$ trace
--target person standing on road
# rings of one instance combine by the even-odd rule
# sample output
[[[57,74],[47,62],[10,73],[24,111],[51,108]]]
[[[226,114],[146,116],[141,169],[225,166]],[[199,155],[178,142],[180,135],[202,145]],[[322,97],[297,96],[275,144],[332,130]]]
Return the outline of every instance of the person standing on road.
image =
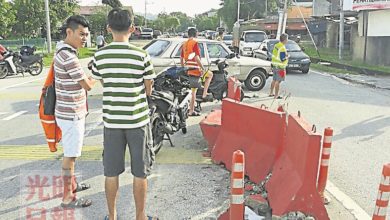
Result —
[[[64,189],[62,207],[66,208],[87,207],[93,204],[91,200],[79,198],[77,199],[75,193],[76,192],[90,188],[89,185],[77,183],[74,177],[74,173],[75,161],[77,157],[81,156],[85,127],[85,120],[87,113],[87,96],[86,91],[88,91],[93,87],[95,80],[88,78],[82,69],[80,62],[77,56],[77,50],[84,46],[89,33],[89,26],[88,21],[82,16],[77,15],[69,17],[66,21],[66,37],[63,44],[58,46],[54,61],[56,98],[55,115],[56,121],[62,132],[63,159],[62,164],[62,172],[64,183]]]
[[[223,40],[223,38],[224,32],[221,30],[220,29],[216,38],[216,40],[222,42]]]
[[[280,37],[280,42],[275,45],[272,54],[272,63],[273,79],[269,96],[271,97],[274,96],[276,100],[277,99],[282,99],[283,97],[279,95],[280,83],[285,80],[286,70],[286,69],[288,62],[288,57],[287,51],[285,45],[287,44],[288,40],[288,35],[283,33]],[[274,91],[275,89],[275,93],[273,93]]]
[[[188,73],[189,77],[189,81],[192,92],[192,97],[190,103],[189,116],[200,116],[200,113],[195,111],[195,105],[197,89],[200,89],[202,86],[201,82],[201,78],[205,77],[204,90],[202,96],[203,101],[212,101],[211,94],[208,94],[207,92],[212,79],[213,75],[211,71],[204,72],[204,68],[201,62],[201,56],[200,49],[198,43],[196,39],[197,35],[197,30],[194,28],[190,28],[188,31],[188,35],[189,39],[183,44],[181,54],[181,66],[186,66],[184,65],[198,67],[198,69],[194,70],[189,70]],[[189,55],[195,52],[195,57],[189,60]]]
[[[100,36],[99,34],[96,39],[97,48],[100,49],[100,48],[105,46],[106,44],[105,37],[104,39],[103,32],[100,32]]]
[[[103,161],[105,181],[105,190],[109,215],[105,216],[106,220],[117,220],[116,201],[118,195],[119,181],[119,175],[125,171],[125,158],[126,146],[128,145],[130,153],[131,163],[131,172],[133,176],[133,194],[135,202],[136,212],[136,220],[154,219],[146,215],[145,211],[147,187],[147,178],[151,173],[152,166],[154,161],[154,156],[149,114],[149,108],[147,99],[152,93],[153,80],[156,75],[149,54],[145,51],[135,46],[129,44],[129,39],[134,30],[134,14],[128,10],[118,9],[112,9],[108,15],[108,29],[112,34],[113,38],[113,42],[95,52],[92,67],[92,73],[94,78],[102,81],[103,87],[103,105],[104,139]]]

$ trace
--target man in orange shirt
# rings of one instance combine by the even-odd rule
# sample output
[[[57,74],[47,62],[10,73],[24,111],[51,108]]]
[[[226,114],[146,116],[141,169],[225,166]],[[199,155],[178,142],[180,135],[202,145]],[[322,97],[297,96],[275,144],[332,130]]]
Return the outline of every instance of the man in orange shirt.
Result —
[[[3,58],[3,55],[7,50],[5,47],[0,44],[0,61],[3,60],[4,56]]]
[[[202,96],[203,101],[212,101],[212,97],[207,93],[213,75],[211,71],[204,73],[204,66],[202,65],[200,57],[201,57],[200,49],[198,43],[196,39],[197,34],[197,30],[194,28],[190,28],[188,31],[188,35],[189,39],[183,44],[181,54],[181,65],[191,66],[198,67],[198,69],[188,71],[190,85],[192,92],[192,98],[190,103],[189,116],[198,116],[201,114],[194,110],[195,106],[196,95],[197,89],[201,88],[202,86],[200,79],[202,76],[206,78],[204,86],[204,90]],[[188,58],[191,53],[195,53],[195,57],[191,59]]]

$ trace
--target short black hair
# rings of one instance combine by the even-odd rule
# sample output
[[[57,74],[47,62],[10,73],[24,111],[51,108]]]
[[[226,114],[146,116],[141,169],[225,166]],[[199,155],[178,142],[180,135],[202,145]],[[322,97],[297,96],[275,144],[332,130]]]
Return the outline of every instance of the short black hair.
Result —
[[[196,37],[197,30],[194,28],[190,28],[188,31],[188,37]]]
[[[280,41],[282,42],[288,39],[288,35],[284,33],[280,35]]]
[[[110,28],[114,31],[120,32],[124,32],[128,30],[129,28],[133,23],[134,19],[134,15],[132,11],[127,10],[118,8],[115,8],[111,10],[108,15],[108,24]]]
[[[68,18],[65,23],[65,31],[68,28],[72,29],[74,31],[79,28],[79,25],[89,28],[89,23],[87,19],[83,16],[79,15],[73,15]]]

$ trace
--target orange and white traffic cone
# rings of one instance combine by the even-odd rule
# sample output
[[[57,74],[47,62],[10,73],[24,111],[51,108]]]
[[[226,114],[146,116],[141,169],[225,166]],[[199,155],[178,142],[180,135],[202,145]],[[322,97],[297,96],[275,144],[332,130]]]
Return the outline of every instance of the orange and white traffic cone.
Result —
[[[389,206],[390,192],[390,163],[383,166],[382,176],[380,186],[379,184],[379,188],[378,195],[376,201],[376,205],[372,219],[373,220],[386,220],[387,210],[388,204]]]
[[[230,213],[230,220],[243,220],[244,218],[244,187],[245,165],[245,156],[243,152],[239,150],[238,150],[233,153],[232,163],[231,184],[231,190]]]
[[[317,188],[320,195],[323,200],[324,204],[328,204],[330,200],[327,198],[325,198],[324,191],[325,191],[328,174],[328,170],[330,157],[331,148],[332,144],[333,130],[332,128],[326,128],[324,132],[323,145],[322,152],[320,169],[319,173],[318,182]]]

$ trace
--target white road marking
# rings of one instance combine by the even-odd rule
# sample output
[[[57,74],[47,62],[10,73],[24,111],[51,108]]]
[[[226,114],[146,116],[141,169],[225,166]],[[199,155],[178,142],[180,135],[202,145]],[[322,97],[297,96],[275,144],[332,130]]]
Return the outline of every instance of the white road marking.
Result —
[[[312,72],[319,75],[325,76],[329,76],[333,78],[337,81],[338,81],[343,84],[346,85],[351,85],[351,83],[346,80],[340,78],[334,75],[327,73],[318,72],[313,70],[309,70]]]
[[[84,136],[86,137],[94,130],[103,123],[102,117],[99,117],[98,121],[94,124],[93,125],[88,127],[85,132],[85,135]]]
[[[340,201],[345,208],[357,219],[362,220],[370,220],[371,218],[359,205],[344,193],[339,189],[332,183],[332,182],[328,181],[327,182],[326,190],[332,195],[339,201]]]
[[[27,111],[21,111],[19,112],[18,112],[14,114],[3,119],[5,121],[13,119],[23,114],[27,113]]]
[[[16,84],[9,86],[1,88],[0,87],[0,91],[1,91],[11,88],[26,84],[37,81],[47,78],[46,77],[45,75],[44,77],[42,77],[32,80],[21,83]]]
[[[9,113],[7,112],[0,112],[0,115],[3,115]]]

